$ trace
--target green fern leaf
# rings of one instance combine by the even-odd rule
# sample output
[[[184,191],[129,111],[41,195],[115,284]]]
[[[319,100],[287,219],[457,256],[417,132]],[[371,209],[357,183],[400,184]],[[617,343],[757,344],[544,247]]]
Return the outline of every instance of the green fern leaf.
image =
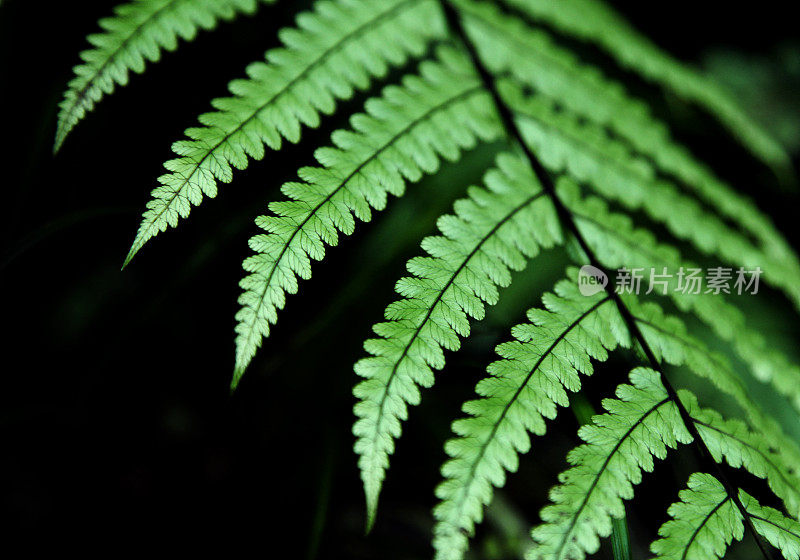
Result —
[[[466,17],[466,27],[491,71],[498,75],[509,73],[521,84],[553,100],[576,115],[600,126],[607,127],[634,150],[636,154],[649,158],[660,172],[673,175],[719,213],[759,241],[766,252],[778,260],[796,258],[784,239],[755,205],[718,179],[685,148],[671,140],[667,127],[652,116],[646,104],[627,95],[623,86],[605,78],[596,68],[584,65],[573,53],[558,46],[543,29],[529,27],[518,19],[504,14],[492,4],[459,0],[459,9]]]
[[[374,520],[380,488],[396,438],[400,435],[400,421],[406,418],[408,404],[417,404],[420,398],[417,386],[430,387],[433,382],[433,369],[440,369],[444,363],[443,349],[456,350],[459,346],[459,337],[469,336],[469,319],[483,319],[486,304],[494,305],[498,298],[498,287],[505,287],[511,283],[510,270],[520,270],[543,248],[551,247],[561,236],[553,207],[523,162],[517,157],[506,155],[498,158],[498,168],[485,176],[488,189],[474,188],[469,191],[469,198],[455,202],[455,216],[443,216],[437,224],[443,236],[425,238],[421,246],[430,256],[411,259],[406,267],[413,276],[401,279],[395,287],[402,299],[389,305],[385,312],[386,321],[373,327],[380,338],[368,340],[364,347],[372,356],[357,363],[354,371],[366,379],[353,390],[359,401],[355,408],[357,419],[353,431],[358,439],[355,447],[367,496],[369,524]]]
[[[436,171],[441,157],[457,160],[462,150],[474,146],[477,140],[497,138],[500,132],[495,115],[480,85],[463,57],[451,50],[442,50],[443,63],[423,62],[420,76],[406,77],[403,87],[389,86],[382,97],[367,102],[367,115],[357,115],[352,120],[354,131],[335,132],[332,139],[337,147],[317,150],[316,156],[322,167],[300,169],[304,183],[287,183],[282,190],[290,200],[271,204],[269,209],[277,215],[258,218],[257,224],[268,233],[252,238],[250,245],[257,254],[247,259],[244,265],[249,274],[241,283],[244,292],[239,300],[242,308],[237,315],[237,356],[233,386],[237,383],[285,301],[285,294],[297,292],[297,277],[309,278],[311,261],[323,259],[325,245],[336,245],[339,232],[350,235],[356,226],[354,217],[366,222],[371,218],[371,209],[383,210],[389,194],[402,196],[407,181],[417,182],[423,174]]]
[[[319,127],[320,114],[333,114],[338,100],[351,98],[355,90],[365,90],[373,77],[386,75],[390,66],[399,66],[410,56],[421,56],[432,37],[442,35],[442,19],[436,3],[431,0],[341,0],[319,2],[314,12],[301,14],[297,19],[298,28],[285,30],[280,34],[284,47],[267,52],[266,63],[255,63],[247,68],[248,79],[231,81],[230,88],[233,97],[218,99],[212,102],[216,112],[201,115],[200,121],[203,126],[186,130],[188,139],[175,143],[172,148],[178,157],[164,164],[169,173],[159,177],[160,186],[154,190],[136,237],[126,259],[126,265],[149,239],[188,216],[192,207],[200,204],[204,196],[215,198],[219,182],[227,183],[232,180],[233,168],[245,169],[250,158],[261,160],[265,154],[265,145],[274,151],[280,149],[283,139],[298,143],[302,126]]]
[[[537,544],[528,555],[530,560],[541,559],[554,560],[584,558],[585,553],[594,553],[599,547],[598,535],[607,536],[612,531],[611,519],[624,515],[623,499],[633,498],[633,486],[641,481],[642,471],[651,472],[654,466],[653,458],[664,459],[669,448],[675,448],[678,443],[688,443],[693,440],[684,426],[677,408],[667,395],[657,372],[646,368],[636,368],[630,374],[632,385],[621,385],[617,390],[617,399],[606,399],[603,404],[608,413],[594,418],[594,425],[584,425],[579,432],[581,438],[587,443],[573,450],[567,458],[573,467],[559,476],[561,485],[551,490],[550,497],[554,504],[545,507],[541,513],[544,523],[533,530],[532,535]]]
[[[752,431],[744,422],[734,419],[724,419],[716,410],[699,407],[696,396],[682,391],[681,398],[696,426],[700,435],[715,461],[720,462],[724,459],[732,467],[741,468],[758,477],[766,479],[772,492],[783,501],[787,510],[795,516],[800,516],[800,479],[791,466],[798,463],[796,457],[787,457],[782,445],[775,446],[782,438],[774,439],[767,434]]]
[[[634,29],[622,18],[600,0],[571,0],[554,3],[549,0],[502,0],[533,18],[553,26],[566,35],[575,37],[602,48],[611,55],[623,66],[640,74],[645,78],[670,90],[689,102],[695,103],[720,120],[751,152],[773,168],[780,177],[788,180],[792,173],[790,160],[784,149],[768,133],[740,108],[731,96],[710,79],[671,57]]]
[[[532,309],[529,313],[530,323],[516,326],[512,331],[517,341],[500,345],[498,351],[502,358],[489,367],[490,376],[479,383],[476,392],[484,398],[468,402],[463,409],[470,417],[454,423],[453,430],[459,437],[446,443],[445,449],[452,458],[441,470],[446,479],[436,490],[441,501],[434,512],[438,522],[435,529],[434,545],[439,558],[462,558],[475,523],[481,522],[483,506],[492,500],[492,487],[505,484],[505,471],[516,471],[517,453],[526,453],[531,448],[527,433],[544,434],[546,421],[555,418],[558,405],[567,406],[567,392],[580,390],[579,373],[591,375],[592,367],[589,359],[604,360],[611,349],[629,344],[626,328],[610,299],[602,294],[586,297],[579,292],[576,271],[572,270],[568,279],[556,285],[556,295],[544,295],[545,310]],[[756,432],[750,432],[743,424],[733,421],[726,423],[712,411],[700,411],[692,394],[682,398],[706,431],[711,430],[707,444],[713,453],[736,467],[743,465],[756,476],[765,477],[777,495],[783,499],[791,512],[797,507],[800,482],[789,466],[800,461],[796,446],[756,406],[724,358],[709,351],[690,336],[678,318],[666,316],[653,302],[640,303],[635,298],[626,296],[625,303],[656,356],[675,366],[685,365],[691,372],[712,382],[719,390],[734,397]],[[779,450],[769,451],[757,441],[771,441]]]
[[[560,476],[561,484],[550,493],[554,504],[542,510],[543,524],[531,533],[539,545],[528,554],[531,559],[578,559],[596,551],[600,544],[596,537],[610,535],[612,518],[621,518],[624,513],[622,500],[633,498],[632,485],[641,481],[641,470],[650,471],[652,466],[650,454],[662,458],[668,447],[659,443],[666,432],[669,442],[682,441],[677,434],[685,432],[683,420],[661,384],[660,375],[642,367],[630,374],[635,388],[623,385],[617,391],[619,399],[603,401],[608,413],[593,419],[595,426],[581,428],[579,433],[586,443],[569,454],[568,459],[575,466]],[[753,434],[738,420],[725,421],[716,411],[700,409],[693,394],[681,390],[678,397],[685,407],[706,448],[717,462],[724,460],[732,467],[742,467],[752,474],[767,478],[771,487],[791,509],[796,509],[800,486],[797,476],[776,450],[771,451],[762,443],[769,440],[767,434]],[[711,558],[712,551],[721,557],[726,547],[723,541],[711,538],[704,532],[711,531],[716,534],[714,516],[726,503],[740,515],[739,506],[720,485],[718,490],[692,495],[698,500],[687,509],[699,516],[681,520],[681,515],[676,515],[677,524],[667,524],[660,534],[666,538],[654,545],[653,550],[662,558]],[[675,414],[662,416],[652,422],[648,419],[663,406],[671,406]],[[687,539],[686,523],[695,524],[694,536]],[[736,534],[737,541],[743,535],[740,529]],[[635,410],[646,411],[637,418]],[[712,507],[699,506],[701,502]]]
[[[711,475],[696,472],[689,478],[688,488],[679,493],[681,501],[674,504],[667,510],[673,519],[665,523],[659,531],[660,539],[653,543],[651,549],[657,560],[709,560],[721,558],[733,540],[741,540],[744,534],[744,527],[741,513],[736,506],[721,483]]]
[[[758,533],[762,535],[767,541],[781,552],[786,560],[800,560],[800,524],[797,520],[788,518],[773,508],[760,505],[756,499],[740,489],[740,498],[746,510],[747,515]]]
[[[446,479],[437,489],[436,494],[442,501],[434,511],[436,519],[434,546],[440,559],[462,558],[475,524],[481,521],[483,506],[492,499],[492,486],[503,486],[506,471],[516,471],[518,454],[530,450],[528,431],[541,436],[545,431],[545,422],[557,416],[557,406],[569,405],[567,391],[576,392],[581,388],[579,374],[589,375],[593,372],[590,359],[605,360],[608,352],[620,345],[630,345],[623,321],[610,299],[602,293],[588,298],[578,295],[575,282],[560,282],[555,289],[556,295],[547,294],[542,298],[546,309],[533,309],[528,312],[530,323],[516,326],[512,331],[516,340],[499,345],[496,352],[503,358],[488,366],[490,376],[480,382],[476,390],[483,398],[466,403],[463,409],[470,417],[454,422],[453,429],[459,437],[448,442],[444,448],[452,458],[441,470]]]
[[[375,401],[368,410],[366,404],[362,405],[365,410],[357,413],[361,420],[369,419],[372,442],[359,439],[358,453],[362,454],[361,462],[367,465],[362,467],[362,474],[369,499],[369,518],[372,519],[381,481],[383,480],[388,455],[393,449],[393,438],[399,436],[400,428],[396,418],[405,418],[407,402],[418,402],[419,398],[415,383],[427,386],[432,385],[432,374],[430,366],[435,364],[436,369],[443,366],[443,357],[440,350],[436,350],[420,360],[408,355],[408,345],[416,343],[416,335],[410,337],[406,345],[399,341],[410,334],[403,329],[379,332],[391,344],[379,347],[382,356],[395,351],[399,361],[408,362],[407,371],[401,374],[408,379],[415,380],[410,385],[399,380],[398,385],[408,393],[400,398],[400,404],[395,415],[390,415],[385,428],[381,429],[378,423],[387,417],[384,408],[396,406],[393,399],[387,396],[402,364],[387,360],[383,369],[371,366],[378,361],[366,362],[371,368],[365,376],[369,378],[367,395],[375,397]],[[682,223],[674,228],[687,235],[696,235],[693,240],[702,247],[708,238],[723,239],[713,228],[721,228],[735,238],[723,246],[728,256],[740,258],[743,244],[751,249],[751,254],[766,258],[766,253],[750,246],[744,237],[728,228],[720,219],[713,223],[707,219],[709,231],[698,231],[697,227],[685,227]],[[504,86],[505,91],[509,93],[507,99],[513,108],[525,107],[526,115],[532,114],[534,106],[539,107],[535,98],[532,100],[524,99],[518,90]],[[457,327],[451,332],[437,326],[434,350],[439,346],[450,349],[457,349],[457,333],[461,334]],[[677,192],[673,187],[668,193],[649,207],[655,215],[663,216],[663,207],[675,202],[671,197]],[[545,119],[560,119],[551,106],[545,102],[541,105],[547,108],[540,111]],[[595,163],[597,179],[602,185],[605,180],[603,162]],[[790,286],[790,272],[786,270],[779,277],[785,286]],[[541,139],[538,146],[545,152],[553,144]],[[614,147],[603,155],[603,159],[614,160]],[[577,150],[571,145],[569,149],[564,148],[564,153],[573,153]],[[560,135],[564,127],[553,127]],[[367,429],[360,429],[357,434],[368,433]],[[430,344],[425,344],[425,352],[431,352],[429,348]],[[647,204],[648,197],[642,196],[643,204]],[[691,204],[693,200],[686,198],[684,203]],[[364,458],[372,454],[373,459],[368,461]],[[616,183],[617,179],[612,177],[611,184]],[[417,327],[421,329],[428,326],[424,324]],[[417,332],[413,326],[409,333]],[[462,319],[462,324],[466,326],[466,319]],[[423,315],[426,309],[423,305],[422,309]],[[382,325],[383,329],[388,329],[387,325]],[[387,439],[386,433],[391,434]]]
[[[724,487],[715,477],[704,473],[695,473],[689,479],[687,489],[680,492],[681,501],[671,505],[669,512],[673,519],[665,523],[658,532],[662,538],[652,543],[651,550],[656,556],[654,560],[704,560],[722,558],[731,542],[742,540],[744,534],[743,513],[758,533],[783,554],[785,560],[798,560],[800,556],[800,523],[785,516],[773,508],[762,506],[741,488],[738,494],[745,511],[741,512]]]
[[[579,56],[575,39],[600,47],[623,67],[699,106],[731,129],[745,147],[785,178],[789,168],[785,152],[721,90],[698,73],[659,50],[598,0],[319,0],[278,36],[282,43],[229,85],[230,97],[212,100],[212,109],[172,147],[174,154],[151,197],[125,264],[152,238],[176,224],[241,170],[287,142],[299,143],[304,127],[316,128],[346,100],[362,95],[378,80],[392,81],[322,147],[315,151],[316,166],[303,167],[255,224],[263,231],[251,238],[237,316],[234,389],[286,303],[327,250],[420,179],[482,142],[507,137],[522,150],[501,154],[480,187],[472,187],[437,224],[439,233],[422,240],[423,255],[411,259],[394,289],[398,295],[363,346],[368,356],[356,363],[355,449],[366,496],[368,529],[375,519],[379,496],[403,422],[444,365],[448,351],[455,351],[515,275],[543,250],[560,244],[577,265],[590,263],[609,272],[615,269],[699,268],[671,245],[680,242],[704,261],[751,269],[760,267],[769,286],[778,289],[800,310],[800,259],[767,216],[676,141],[646,103]],[[532,536],[536,544],[527,557],[534,560],[581,560],[599,549],[600,540],[625,524],[625,504],[644,475],[680,443],[695,443],[706,459],[763,479],[788,514],[764,506],[726,479],[724,470],[692,475],[651,550],[660,559],[719,558],[749,528],[763,548],[767,541],[792,560],[800,560],[800,447],[755,401],[741,376],[745,371],[791,401],[800,419],[800,369],[747,322],[734,297],[681,292],[673,274],[661,294],[617,294],[612,286],[586,297],[571,266],[562,280],[496,350],[499,355],[453,425],[435,508],[434,546],[437,560],[462,560],[486,506],[532,446],[531,435],[541,435],[598,362],[625,348],[629,357],[646,357],[650,367],[636,367],[599,414],[579,428],[580,438]],[[136,0],[118,8],[91,40],[62,103],[55,148],[96,103],[179,42],[271,0]],[[673,369],[683,369],[734,409],[732,420],[700,405],[695,395],[670,384]],[[723,347],[708,346],[686,327],[699,320]],[[390,71],[418,61],[417,70],[399,80]]]
[[[630,217],[610,212],[606,203],[594,197],[584,198],[580,196],[577,186],[569,180],[561,180],[559,184],[559,197],[569,208],[578,226],[596,255],[611,269],[623,267],[666,267],[674,271],[680,267],[695,268],[694,264],[683,259],[678,251],[669,245],[657,243],[654,236],[648,231],[634,228]],[[759,381],[771,383],[778,392],[789,398],[796,410],[800,411],[800,368],[775,349],[770,349],[764,337],[748,326],[742,313],[719,295],[703,294],[684,294],[670,285],[667,295],[681,311],[691,313],[706,324],[718,336],[732,345],[741,359],[749,366],[749,370]]]
[[[80,53],[83,63],[74,68],[75,77],[70,82],[61,102],[54,150],[58,150],[71,130],[106,94],[111,94],[117,85],[126,86],[131,71],[138,73],[144,72],[146,61],[156,62],[160,59],[162,50],[171,51],[177,48],[179,38],[189,41],[194,39],[199,29],[214,29],[220,20],[230,20],[238,13],[252,14],[256,10],[258,2],[271,3],[276,0],[138,0],[116,7],[114,17],[101,19],[99,23],[104,32],[87,37],[93,48]]]
[[[586,443],[569,454],[568,459],[574,466],[559,477],[561,484],[550,493],[555,504],[542,509],[544,523],[531,533],[538,544],[528,556],[532,559],[583,558],[585,553],[593,553],[599,546],[598,536],[607,536],[611,531],[611,521],[624,515],[622,500],[633,498],[632,485],[641,481],[641,470],[652,470],[652,455],[661,458],[676,441],[688,442],[682,418],[661,384],[660,375],[642,367],[630,373],[634,387],[623,385],[617,391],[619,400],[606,400],[603,405],[609,413],[593,418],[595,426],[583,426],[578,433]],[[779,493],[790,507],[796,507],[800,483],[776,451],[766,451],[764,434],[754,435],[741,422],[724,420],[716,411],[699,409],[695,396],[682,390],[679,396],[706,447],[717,462],[724,460],[732,467],[742,467],[752,474],[768,478],[771,488]],[[672,524],[668,523],[660,534],[665,537],[652,547],[660,558],[711,558],[711,552],[722,556],[729,541],[709,538],[708,532],[720,535],[715,517],[726,503],[741,518],[739,508],[721,485],[710,490],[705,485],[690,496],[681,496],[690,504],[688,517],[676,512],[682,505],[671,511],[676,518]],[[650,418],[665,407],[671,407],[673,413]],[[693,537],[685,530],[687,524],[694,525]],[[735,534],[738,541],[743,534],[740,528]]]
[[[526,139],[537,152],[544,165],[556,173],[565,171],[577,180],[586,182],[604,196],[616,200],[631,210],[643,209],[652,220],[663,223],[676,238],[690,242],[699,250],[709,255],[719,257],[734,265],[752,268],[760,266],[765,270],[764,279],[783,290],[800,310],[800,288],[795,280],[800,274],[800,262],[796,259],[777,258],[755,245],[744,235],[704,208],[693,198],[683,195],[674,184],[658,179],[654,170],[646,161],[633,157],[628,148],[610,137],[599,127],[581,122],[573,115],[557,111],[551,101],[538,97],[523,97],[519,89],[508,82],[502,83],[507,100],[521,119],[520,128]]]

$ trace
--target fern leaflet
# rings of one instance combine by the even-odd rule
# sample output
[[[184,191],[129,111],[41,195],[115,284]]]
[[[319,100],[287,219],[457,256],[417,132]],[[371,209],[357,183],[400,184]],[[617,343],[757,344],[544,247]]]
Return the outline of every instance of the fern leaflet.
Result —
[[[456,216],[443,216],[437,224],[443,236],[425,238],[421,246],[430,256],[413,258],[406,267],[413,276],[401,279],[395,287],[402,299],[386,307],[385,321],[372,327],[379,338],[366,341],[365,348],[372,356],[357,363],[354,371],[366,379],[353,390],[359,401],[355,408],[357,419],[353,430],[358,439],[355,448],[360,457],[359,464],[367,495],[369,525],[374,519],[379,491],[393,446],[393,440],[400,435],[399,421],[406,418],[406,404],[417,404],[420,398],[417,386],[430,387],[433,382],[433,369],[440,369],[444,363],[443,349],[457,350],[460,338],[469,335],[469,319],[481,319],[484,315],[484,305],[497,303],[498,287],[507,286],[511,282],[510,271],[523,269],[528,259],[561,238],[552,207],[541,189],[525,170],[518,158],[508,156],[499,158],[498,169],[486,176],[487,189],[471,188],[468,198],[455,203]]]
[[[668,449],[677,447],[677,443],[690,443],[692,439],[682,422],[678,409],[668,396],[657,372],[646,368],[636,368],[630,374],[632,385],[621,385],[617,390],[617,399],[607,399],[603,404],[608,413],[593,418],[594,424],[583,426],[578,432],[586,444],[576,448],[569,454],[568,461],[575,466],[558,477],[562,484],[551,491],[550,497],[554,504],[545,507],[541,513],[544,524],[534,529],[532,535],[538,544],[529,552],[528,559],[553,559],[584,558],[584,552],[595,552],[599,546],[598,535],[607,536],[611,531],[611,517],[621,517],[624,513],[622,499],[630,499],[633,495],[633,486],[641,481],[642,471],[653,471],[653,457],[664,459]]]
[[[367,103],[367,114],[352,117],[353,131],[341,131],[333,134],[335,148],[319,149],[316,154],[322,167],[300,169],[304,183],[287,183],[282,190],[291,200],[271,204],[270,209],[276,215],[260,217],[256,223],[267,232],[251,239],[251,247],[257,254],[247,259],[244,266],[250,274],[242,282],[241,310],[237,315],[237,356],[234,387],[285,302],[285,293],[297,292],[297,277],[310,277],[310,261],[323,259],[325,245],[336,245],[339,231],[347,235],[353,232],[356,218],[368,222],[372,209],[383,210],[388,194],[402,195],[407,181],[417,182],[423,174],[437,171],[440,157],[457,160],[462,150],[474,146],[478,138],[489,139],[499,135],[495,116],[463,56],[451,50],[442,50],[443,63],[423,62],[420,76],[407,76],[402,87],[388,86],[382,98]]]
[[[492,499],[492,486],[503,486],[506,471],[516,471],[517,454],[530,450],[529,432],[540,435],[545,432],[545,421],[557,415],[557,405],[568,406],[567,391],[579,391],[580,385],[579,374],[590,375],[592,371],[591,358],[602,360],[619,344],[630,345],[622,319],[608,298],[598,294],[590,298],[569,297],[575,286],[564,282],[556,286],[557,296],[544,296],[545,310],[532,309],[528,314],[530,324],[516,326],[513,331],[516,340],[499,345],[496,352],[503,358],[488,366],[490,376],[480,382],[476,390],[483,398],[466,403],[463,411],[471,416],[455,422],[452,429],[459,437],[448,442],[444,448],[452,458],[441,470],[446,479],[437,489],[436,494],[442,501],[434,511],[437,521],[434,540],[437,558],[452,559],[462,558],[475,523],[481,522],[483,506]]]
[[[795,519],[786,517],[776,509],[760,505],[757,500],[742,490],[740,496],[746,510],[747,515],[755,528],[771,545],[780,550],[786,560],[800,560],[800,523]]]
[[[111,94],[117,85],[126,86],[131,71],[138,73],[144,72],[146,61],[156,62],[160,59],[162,50],[172,51],[177,48],[179,38],[189,41],[193,40],[199,29],[209,30],[214,28],[220,20],[230,20],[238,13],[252,14],[256,10],[258,2],[271,3],[276,0],[138,0],[116,7],[114,17],[101,19],[99,23],[104,32],[87,37],[93,48],[80,53],[83,63],[74,68],[75,77],[71,80],[61,102],[54,150],[58,150],[71,130],[106,94]]]
[[[663,537],[651,545],[651,551],[656,554],[657,560],[707,560],[721,558],[733,540],[741,540],[744,534],[744,527],[741,514],[720,482],[712,476],[704,473],[695,473],[688,480],[688,489],[680,491],[681,501],[670,506],[668,513],[674,518],[662,526],[658,533]]]
[[[759,125],[742,110],[727,92],[723,90],[715,83],[698,72],[675,60],[636,31],[622,18],[600,0],[571,0],[554,3],[548,0],[503,0],[529,16],[553,26],[562,32],[603,48],[621,64],[646,78],[667,88],[688,101],[696,103],[715,116],[737,136],[745,147],[773,168],[784,180],[791,175],[791,163],[783,148]]]
[[[744,530],[743,520],[745,516],[759,534],[780,551],[786,560],[798,560],[800,556],[800,524],[794,519],[788,518],[775,509],[763,506],[743,490],[739,489],[739,496],[745,512],[738,509],[722,484],[713,476],[703,473],[695,473],[689,478],[688,487],[679,494],[681,500],[670,507],[669,512],[673,519],[665,523],[659,531],[660,539],[653,543],[651,550],[656,556],[655,560],[702,560],[722,558],[730,544],[743,538]]]
[[[254,63],[247,68],[248,80],[234,80],[229,86],[233,96],[212,101],[215,111],[200,116],[201,127],[186,130],[187,139],[175,143],[172,148],[178,157],[165,163],[168,173],[159,178],[160,186],[154,190],[136,237],[126,259],[126,265],[149,239],[188,216],[193,206],[200,205],[204,196],[215,198],[219,182],[227,183],[232,180],[233,169],[246,169],[250,158],[261,160],[265,154],[265,145],[274,151],[280,149],[283,139],[298,143],[303,126],[318,127],[321,115],[335,112],[337,101],[350,98],[355,91],[367,88],[372,78],[385,75],[390,66],[399,66],[410,56],[418,56],[423,53],[430,38],[440,33],[441,19],[432,0],[387,0],[380,2],[365,0],[320,1],[314,12],[301,14],[297,19],[298,29],[284,29],[280,36],[285,47],[267,52],[265,62]]]
[[[497,75],[509,73],[521,84],[565,107],[577,116],[603,127],[607,127],[639,155],[649,158],[660,172],[674,176],[687,188],[694,190],[705,202],[759,241],[767,252],[778,259],[793,259],[792,252],[782,237],[751,201],[747,200],[719,180],[685,148],[671,140],[667,127],[652,116],[646,104],[629,96],[621,85],[607,79],[593,67],[584,65],[574,54],[556,45],[544,30],[527,26],[519,19],[504,14],[492,4],[459,0],[459,9],[466,19],[465,26],[490,70]]]

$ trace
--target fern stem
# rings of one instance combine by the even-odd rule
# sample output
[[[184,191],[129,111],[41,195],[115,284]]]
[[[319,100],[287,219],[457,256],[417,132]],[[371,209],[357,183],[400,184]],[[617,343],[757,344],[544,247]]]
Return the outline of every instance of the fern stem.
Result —
[[[631,560],[632,558],[630,547],[629,532],[626,517],[618,518],[614,518],[612,522],[612,552],[614,556],[614,560]]]
[[[607,274],[578,228],[569,211],[559,198],[551,177],[539,159],[526,144],[509,107],[504,103],[491,74],[481,60],[473,43],[467,35],[458,13],[451,0],[440,0],[449,27],[463,43],[484,86],[491,95],[502,124],[510,138],[514,139],[525,155],[543,189],[551,199],[562,224],[573,236],[586,256],[590,264]],[[730,498],[740,511],[748,529],[752,534],[764,558],[773,560],[774,556],[768,550],[760,535],[756,530],[737,493],[720,466],[713,458],[686,408],[680,400],[676,391],[667,378],[661,366],[630,311],[611,285],[607,284],[605,288],[608,295],[615,303],[632,337],[637,341],[652,367],[659,375],[668,395],[668,399],[675,403],[682,419],[697,448],[702,462],[708,463],[715,472]]]

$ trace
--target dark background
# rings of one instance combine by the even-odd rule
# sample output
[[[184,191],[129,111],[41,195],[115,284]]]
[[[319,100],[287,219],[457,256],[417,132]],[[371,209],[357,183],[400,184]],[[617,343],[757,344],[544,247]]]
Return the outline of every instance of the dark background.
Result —
[[[346,123],[341,117],[327,120],[323,129],[303,132],[303,142],[253,165],[180,226],[148,245],[125,272],[118,270],[170,147],[248,63],[276,44],[276,29],[291,23],[295,2],[284,2],[201,35],[106,99],[72,133],[58,156],[51,155],[58,101],[97,18],[109,15],[113,2],[39,2],[7,0],[0,6],[0,105],[2,109],[0,293],[4,331],[0,340],[0,468],[2,528],[8,538],[41,533],[84,545],[103,536],[141,544],[161,536],[202,545],[217,540],[257,540],[265,553],[278,542],[291,543],[296,557],[413,558],[429,556],[430,510],[450,424],[508,329],[559,275],[564,256],[554,255],[552,263],[537,261],[539,279],[508,296],[448,365],[407,424],[391,467],[374,533],[363,538],[363,500],[351,443],[353,362],[364,355],[360,345],[393,297],[392,286],[439,214],[492,162],[493,148],[470,152],[462,169],[445,166],[443,178],[416,188],[314,268],[314,279],[301,285],[302,298],[292,298],[236,394],[227,392],[233,361],[233,330],[241,262],[255,228],[252,221],[301,165],[312,164],[312,147],[327,142],[331,130]],[[660,44],[688,62],[714,64],[722,78],[741,87],[740,97],[794,148],[800,129],[795,98],[800,78],[796,24],[787,3],[767,1],[741,8],[680,0],[668,3],[622,2],[618,7]],[[730,141],[716,122],[639,82],[630,85],[674,125],[676,134],[769,212],[795,244],[796,195],[778,186],[771,174]],[[564,413],[552,434],[523,465],[478,536],[476,550],[488,557],[501,555],[493,542],[532,525],[574,439],[575,419]],[[644,484],[643,503],[669,504],[688,469],[659,467],[659,475],[675,482],[666,489]],[[641,508],[630,517],[636,543],[651,540],[664,513]],[[596,379],[588,385],[599,395],[609,395],[613,387]],[[361,108],[362,97],[341,105],[340,115]],[[609,64],[610,74],[630,78]]]

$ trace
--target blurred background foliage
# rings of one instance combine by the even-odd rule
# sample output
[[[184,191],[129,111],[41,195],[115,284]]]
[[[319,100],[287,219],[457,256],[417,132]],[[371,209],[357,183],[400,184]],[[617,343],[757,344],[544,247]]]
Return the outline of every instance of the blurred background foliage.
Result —
[[[0,423],[3,528],[10,538],[38,532],[82,544],[101,536],[144,544],[160,537],[202,545],[218,540],[255,541],[264,554],[278,542],[290,543],[294,556],[313,558],[421,558],[430,556],[431,509],[450,423],[493,357],[492,349],[559,278],[567,257],[562,250],[546,252],[532,262],[455,355],[405,427],[386,483],[376,530],[365,538],[363,497],[351,447],[353,364],[362,355],[361,344],[394,294],[392,287],[437,219],[490,166],[501,145],[482,146],[416,186],[343,245],[332,250],[289,306],[235,395],[227,393],[233,358],[233,325],[241,263],[257,216],[335,128],[347,125],[341,116],[328,119],[322,129],[305,132],[302,143],[252,166],[181,227],[150,245],[124,273],[118,270],[170,146],[246,66],[276,44],[276,29],[291,24],[293,13],[308,2],[284,2],[200,36],[101,103],[54,158],[50,153],[58,101],[87,36],[115,2],[94,0],[78,3],[7,0],[0,7],[0,106],[5,108],[0,273],[3,324]],[[627,0],[615,5],[661,46],[714,75],[800,159],[800,38],[786,2],[766,1],[749,7],[679,0],[661,5]],[[584,414],[562,414],[493,503],[474,541],[473,558],[517,558],[575,439],[576,426],[614,390],[634,356],[621,356],[599,367],[587,386]],[[598,53],[581,47],[583,54],[653,104],[681,139],[771,215],[797,248],[797,191],[783,186],[732,142],[712,120],[625,73]],[[691,451],[683,450],[649,476],[628,516],[632,558],[641,558],[695,463]],[[753,324],[796,358],[797,322],[780,297],[767,291],[745,302]],[[795,415],[770,394],[755,386],[753,390],[800,437]],[[748,559],[753,551],[746,542],[733,552]],[[614,558],[610,540],[596,558]],[[371,89],[372,94],[401,75],[399,71]],[[364,96],[345,104],[350,111],[363,105]]]

